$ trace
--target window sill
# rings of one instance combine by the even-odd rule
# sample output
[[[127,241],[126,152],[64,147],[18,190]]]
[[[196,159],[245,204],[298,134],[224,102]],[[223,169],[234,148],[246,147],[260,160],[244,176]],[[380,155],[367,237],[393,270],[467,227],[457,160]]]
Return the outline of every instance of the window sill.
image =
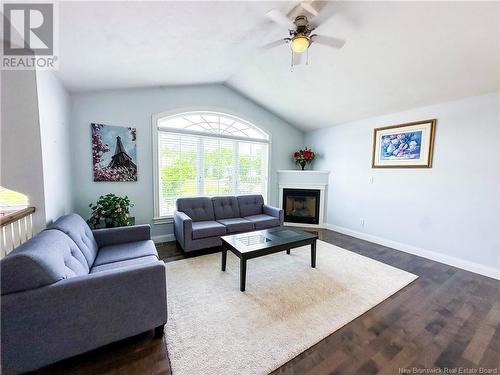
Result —
[[[152,220],[154,225],[168,224],[173,223],[173,216],[167,216],[165,217],[154,217]]]

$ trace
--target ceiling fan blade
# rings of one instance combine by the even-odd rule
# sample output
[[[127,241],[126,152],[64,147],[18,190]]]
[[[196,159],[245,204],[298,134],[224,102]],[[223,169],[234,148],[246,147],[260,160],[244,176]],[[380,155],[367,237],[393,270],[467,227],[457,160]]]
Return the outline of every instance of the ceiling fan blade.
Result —
[[[318,9],[315,8],[315,4],[313,4],[314,0],[304,0],[299,4],[303,9],[311,14],[316,17],[317,15],[318,17],[319,13]]]
[[[266,44],[259,47],[260,49],[265,50],[271,49],[282,45],[286,44],[286,40],[284,39],[279,39],[281,40],[274,41]]]
[[[270,11],[266,13],[266,17],[268,18],[279,25],[285,27],[289,29],[295,29],[295,25],[294,24],[288,17],[278,10],[276,9],[271,9]]]
[[[311,24],[314,28],[318,28],[319,26],[327,21],[332,17],[335,15],[336,8],[330,2],[316,1],[312,5],[317,9],[319,14],[311,20]]]
[[[311,35],[312,42],[315,43],[324,45],[339,49],[343,47],[345,45],[346,41],[342,39],[338,38],[320,35],[313,35],[312,37]]]

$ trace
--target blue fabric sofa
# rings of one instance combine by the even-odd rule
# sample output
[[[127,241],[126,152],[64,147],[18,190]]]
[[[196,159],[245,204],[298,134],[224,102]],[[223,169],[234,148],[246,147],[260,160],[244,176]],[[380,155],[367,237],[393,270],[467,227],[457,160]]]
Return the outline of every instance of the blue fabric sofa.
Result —
[[[96,230],[92,231],[81,217],[74,213],[60,218],[46,229],[13,251],[0,261],[1,281],[1,364],[3,373],[17,373],[33,370],[49,364],[155,328],[157,336],[163,334],[163,326],[167,320],[165,264],[159,260],[154,244],[150,239],[150,226],[143,225]]]
[[[182,198],[176,200],[176,210],[174,214],[174,231],[176,239],[185,252],[218,246],[222,244],[220,237],[224,235],[263,229],[284,225],[284,213],[282,209],[266,205],[261,195],[243,195],[241,196],[233,196]]]

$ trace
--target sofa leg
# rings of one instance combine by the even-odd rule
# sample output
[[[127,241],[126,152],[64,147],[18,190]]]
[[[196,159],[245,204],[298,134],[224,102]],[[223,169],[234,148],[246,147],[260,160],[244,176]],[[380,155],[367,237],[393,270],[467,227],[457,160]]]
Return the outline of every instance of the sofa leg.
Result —
[[[156,327],[154,330],[154,337],[157,338],[162,338],[164,334],[164,325],[163,325]]]

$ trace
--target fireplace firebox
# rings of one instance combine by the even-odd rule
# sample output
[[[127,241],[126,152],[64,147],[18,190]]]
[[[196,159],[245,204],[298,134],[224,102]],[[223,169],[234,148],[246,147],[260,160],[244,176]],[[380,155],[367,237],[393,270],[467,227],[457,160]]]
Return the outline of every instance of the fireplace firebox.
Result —
[[[295,189],[283,188],[283,197],[284,221],[292,223],[319,224],[320,195],[320,190],[310,189]]]

